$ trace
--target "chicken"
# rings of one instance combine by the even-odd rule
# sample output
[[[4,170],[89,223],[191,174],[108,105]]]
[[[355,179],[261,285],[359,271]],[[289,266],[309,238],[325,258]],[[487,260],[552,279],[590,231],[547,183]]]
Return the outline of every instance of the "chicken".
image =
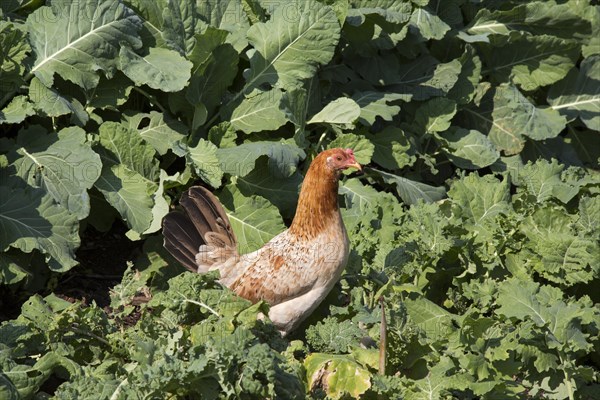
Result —
[[[163,220],[164,247],[183,265],[194,272],[202,273],[216,269],[220,271],[220,282],[231,289],[237,294],[253,302],[264,300],[270,304],[269,318],[284,336],[293,330],[317,307],[330,291],[339,278],[347,262],[349,251],[349,239],[338,206],[338,183],[342,170],[352,167],[361,170],[351,149],[336,148],[320,152],[312,162],[303,181],[295,216],[290,227],[276,236],[257,251],[243,255],[238,254],[236,238],[224,209],[215,196],[206,189],[199,186],[192,187],[183,195],[180,201],[183,211],[171,211]]]

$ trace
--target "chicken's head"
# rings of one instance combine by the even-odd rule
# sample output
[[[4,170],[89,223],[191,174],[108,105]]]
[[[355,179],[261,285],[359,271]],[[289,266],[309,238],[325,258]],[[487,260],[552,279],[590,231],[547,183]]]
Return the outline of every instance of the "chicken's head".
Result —
[[[341,148],[335,148],[323,152],[322,154],[325,156],[326,164],[328,167],[337,172],[351,167],[362,171],[362,166],[356,161],[353,150],[349,148],[345,149]]]

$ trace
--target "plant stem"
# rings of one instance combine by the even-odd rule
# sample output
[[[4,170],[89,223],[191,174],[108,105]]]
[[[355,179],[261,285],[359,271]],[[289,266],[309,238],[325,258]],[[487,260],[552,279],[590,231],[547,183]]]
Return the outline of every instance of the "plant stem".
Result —
[[[155,96],[154,96],[142,89],[138,87],[134,86],[133,89],[134,90],[141,94],[148,99],[150,103],[158,108],[164,114],[168,114],[167,110],[156,100]]]
[[[384,300],[382,295],[379,299],[381,310],[381,316],[380,333],[379,356],[379,375],[385,375],[386,359],[387,332],[387,325],[385,311],[385,305]]]

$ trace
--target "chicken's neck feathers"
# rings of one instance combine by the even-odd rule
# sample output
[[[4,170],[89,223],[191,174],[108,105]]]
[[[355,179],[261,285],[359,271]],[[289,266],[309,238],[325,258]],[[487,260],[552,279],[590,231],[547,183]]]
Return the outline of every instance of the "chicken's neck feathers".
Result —
[[[333,224],[340,218],[339,214],[338,199],[339,174],[327,167],[325,163],[320,160],[315,159],[309,168],[302,185],[297,208],[295,216],[289,230],[289,233],[303,239],[309,240],[317,236]]]

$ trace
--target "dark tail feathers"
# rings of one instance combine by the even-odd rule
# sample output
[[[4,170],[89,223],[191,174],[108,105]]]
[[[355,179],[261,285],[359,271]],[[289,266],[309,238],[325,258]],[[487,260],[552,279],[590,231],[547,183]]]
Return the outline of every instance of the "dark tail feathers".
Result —
[[[192,271],[197,272],[198,268],[196,259],[200,246],[205,245],[220,247],[230,246],[236,248],[236,239],[224,209],[216,197],[204,187],[194,186],[181,196],[180,203],[183,209],[179,211],[172,211],[165,216],[162,222],[164,241],[164,246],[179,262]]]

